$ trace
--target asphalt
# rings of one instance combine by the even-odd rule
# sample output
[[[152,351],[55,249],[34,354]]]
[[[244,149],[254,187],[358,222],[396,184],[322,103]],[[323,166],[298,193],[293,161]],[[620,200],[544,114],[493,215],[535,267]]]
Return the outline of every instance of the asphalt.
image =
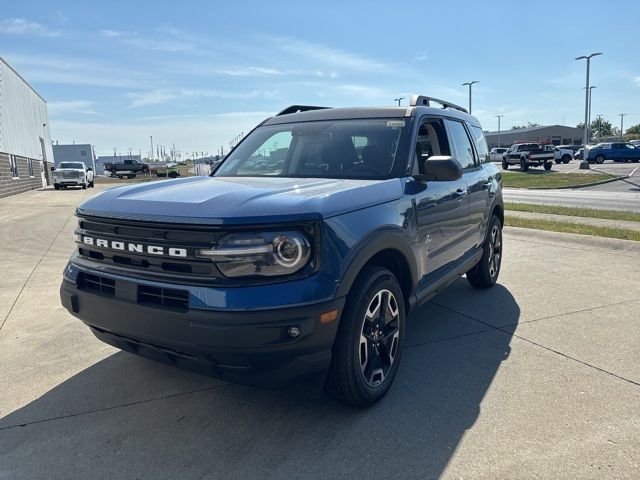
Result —
[[[640,187],[637,192],[629,191],[621,191],[591,190],[586,188],[570,189],[533,189],[503,188],[503,194],[505,202],[528,203],[585,208],[616,210],[640,212]],[[621,182],[617,181],[611,184]]]
[[[525,478],[636,479],[640,468],[640,320],[640,244],[629,242],[511,228],[505,230],[503,268],[498,285],[489,290],[472,290],[464,278],[412,314],[408,321],[407,344],[394,386],[382,401],[364,412],[346,408],[324,397],[310,401],[287,392],[267,392],[225,383],[135,357],[102,344],[60,306],[57,293],[62,269],[73,246],[74,204],[104,187],[93,190],[31,192],[0,200],[0,436],[0,478],[110,478],[435,478],[502,479]]]

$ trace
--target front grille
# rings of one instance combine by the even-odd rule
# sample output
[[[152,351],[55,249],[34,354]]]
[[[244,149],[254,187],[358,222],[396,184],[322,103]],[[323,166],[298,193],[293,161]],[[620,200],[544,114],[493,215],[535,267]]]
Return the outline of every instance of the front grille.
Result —
[[[168,308],[184,309],[188,309],[189,295],[188,291],[159,287],[155,287],[143,285],[139,285],[137,295],[138,303],[156,305]]]
[[[129,273],[136,272],[141,276],[187,283],[205,283],[220,278],[221,274],[210,259],[195,257],[195,250],[203,248],[212,248],[225,233],[218,227],[195,227],[187,225],[177,228],[171,225],[158,225],[129,221],[114,221],[91,218],[81,218],[76,232],[81,235],[111,241],[163,247],[167,251],[171,248],[186,249],[187,257],[149,254],[145,251],[116,250],[95,244],[91,245],[80,243],[78,250],[80,257],[91,263],[96,263]]]
[[[85,273],[81,273],[78,280],[78,287],[83,290],[94,292],[104,296],[113,297],[115,296],[115,281],[109,278]]]

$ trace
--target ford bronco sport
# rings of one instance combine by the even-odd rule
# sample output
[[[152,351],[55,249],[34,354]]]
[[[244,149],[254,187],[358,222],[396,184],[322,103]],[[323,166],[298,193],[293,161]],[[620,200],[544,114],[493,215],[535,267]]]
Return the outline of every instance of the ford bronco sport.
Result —
[[[464,275],[474,288],[492,287],[499,275],[502,252],[503,199],[501,174],[491,161],[480,123],[460,106],[424,96],[413,96],[409,107],[375,108],[332,108],[293,106],[262,122],[235,147],[212,175],[113,188],[78,206],[77,247],[63,273],[61,303],[101,340],[129,352],[240,383],[272,388],[313,381],[313,385],[325,384],[331,396],[349,405],[368,406],[383,396],[394,380],[405,342],[407,313]]]

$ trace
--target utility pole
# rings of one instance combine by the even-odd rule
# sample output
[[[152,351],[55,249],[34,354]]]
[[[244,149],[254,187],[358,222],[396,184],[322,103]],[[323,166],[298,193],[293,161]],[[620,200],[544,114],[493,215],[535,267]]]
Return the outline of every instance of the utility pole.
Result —
[[[398,103],[398,106],[401,106],[401,101],[406,97],[398,97],[400,98],[395,98],[394,101]]]
[[[151,159],[152,161],[155,160],[154,151],[153,141],[153,137],[151,134],[150,138],[151,146]]]
[[[504,115],[503,114],[499,114],[494,117],[498,118],[498,147],[501,147],[501,119]]]
[[[598,138],[601,138],[602,136],[602,121],[603,115],[597,115],[598,121]]]
[[[620,141],[623,142],[623,133],[624,117],[628,114],[620,113],[621,120],[620,127]]]
[[[585,119],[583,131],[583,157],[580,163],[579,169],[590,169],[590,166],[587,160],[588,128],[589,116],[589,104],[590,90],[589,85],[590,63],[591,58],[598,55],[602,55],[602,53],[598,52],[585,56],[576,57],[575,60],[586,60],[586,75],[585,98]]]
[[[470,87],[469,88],[469,114],[473,113],[472,112],[472,85],[480,82],[478,81],[473,81],[471,82],[466,82],[461,85],[466,86]]]

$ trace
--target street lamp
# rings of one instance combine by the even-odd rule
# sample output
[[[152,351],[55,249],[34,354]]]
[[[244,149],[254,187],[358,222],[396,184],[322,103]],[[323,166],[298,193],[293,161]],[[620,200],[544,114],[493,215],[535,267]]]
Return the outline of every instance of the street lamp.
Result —
[[[479,81],[473,81],[471,82],[466,82],[461,85],[466,86],[470,87],[469,88],[469,114],[471,114],[472,110],[472,85],[476,83],[479,83]]]
[[[501,118],[505,115],[500,114],[499,115],[495,115],[496,118],[498,118],[498,147],[501,147]]]
[[[624,116],[625,116],[628,114],[620,113],[621,120],[620,129],[620,141],[623,142],[623,122]]]
[[[583,151],[583,157],[579,167],[581,169],[591,169],[587,160],[588,127],[589,115],[589,103],[590,91],[589,85],[590,63],[591,58],[595,56],[602,55],[602,53],[598,52],[585,56],[576,57],[575,60],[586,60],[586,75],[585,98],[585,121],[583,131],[583,142],[584,146]]]
[[[398,106],[401,106],[401,100],[402,100],[406,97],[400,97],[395,99],[394,98],[394,102],[398,102]]]
[[[588,141],[591,141],[591,122],[592,100],[592,90],[598,87],[594,86],[590,86],[589,89],[589,96],[588,103],[589,101],[588,114],[588,123],[586,129],[587,127],[587,137]],[[585,87],[582,88],[585,89]]]

